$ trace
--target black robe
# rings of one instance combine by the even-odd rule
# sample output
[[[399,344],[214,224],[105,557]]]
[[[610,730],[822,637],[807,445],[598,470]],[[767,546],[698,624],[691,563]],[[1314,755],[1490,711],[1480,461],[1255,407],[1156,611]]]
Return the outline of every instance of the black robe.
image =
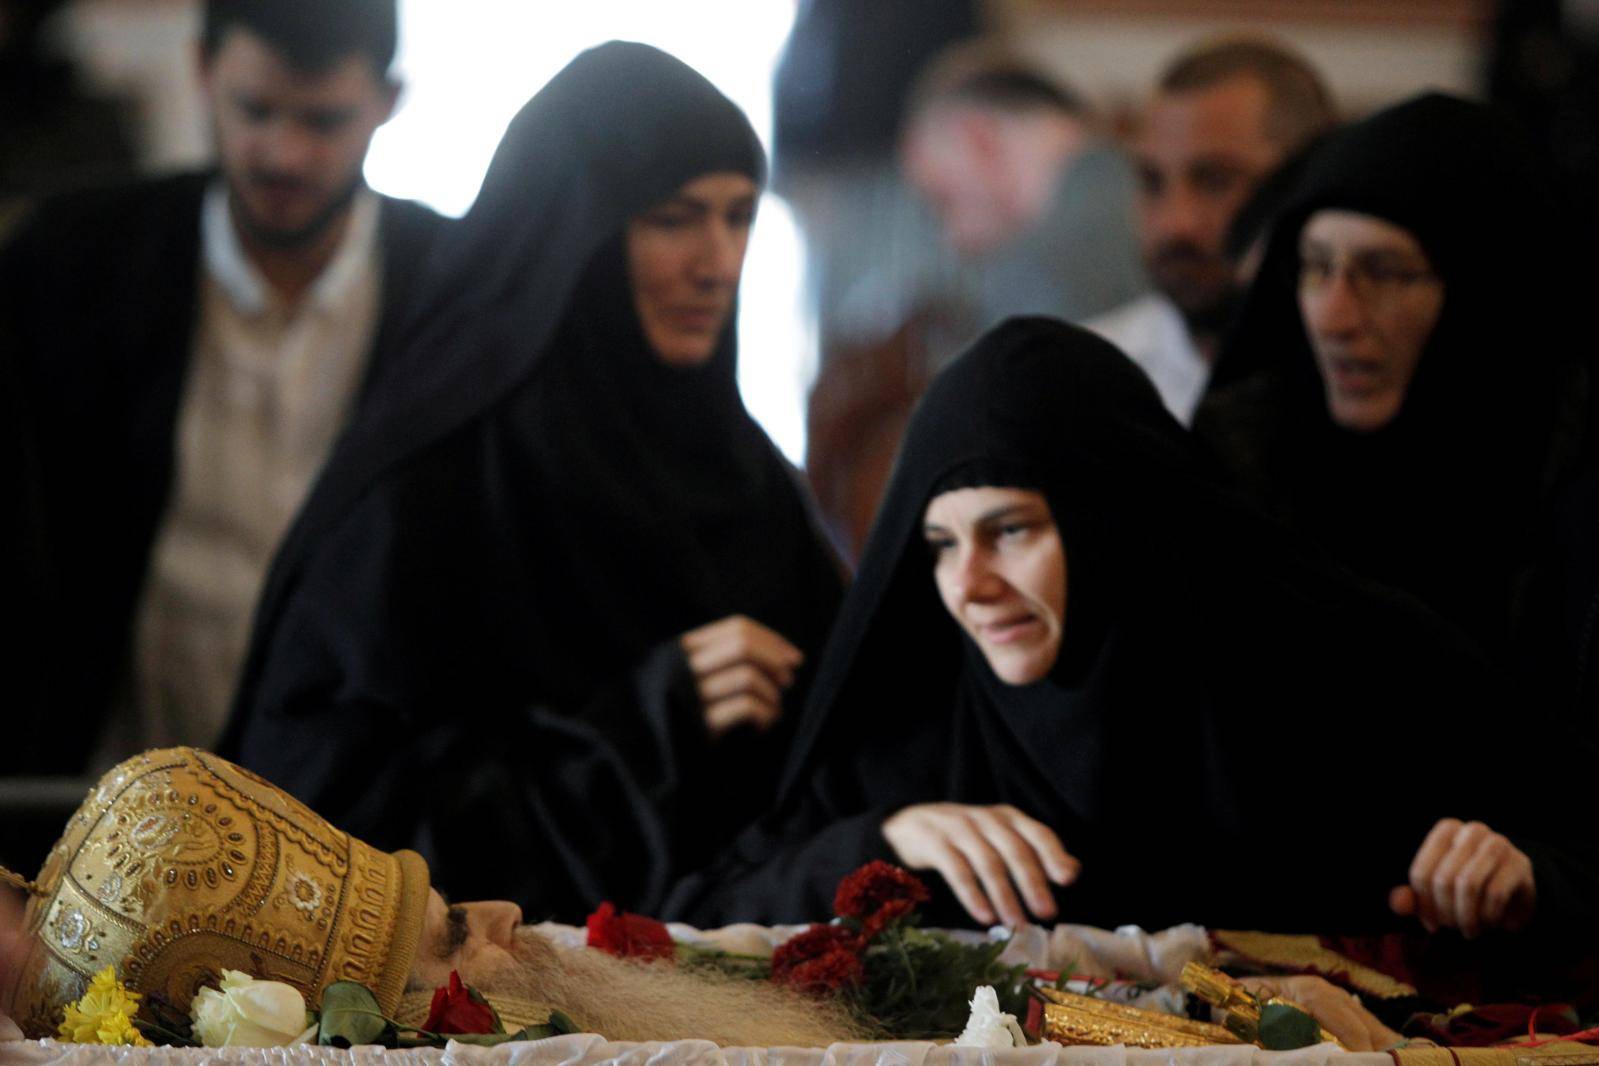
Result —
[[[709,740],[693,679],[676,639],[687,630],[742,612],[811,653],[818,652],[842,592],[841,574],[816,530],[797,479],[746,411],[737,392],[732,322],[704,366],[668,367],[647,347],[633,307],[620,237],[627,220],[707,171],[761,175],[762,151],[742,113],[695,72],[654,48],[614,42],[581,55],[532,99],[509,127],[474,205],[436,262],[399,359],[415,387],[360,423],[338,452],[272,569],[223,753],[285,787],[343,828],[384,848],[414,847],[428,858],[437,884],[456,897],[510,897],[532,917],[579,919],[604,898],[635,909],[654,907],[673,870],[698,864],[770,803],[786,748],[787,730]]]
[[[992,332],[936,379],[911,423],[900,460],[812,693],[781,808],[714,865],[676,885],[667,916],[697,923],[815,920],[826,915],[838,877],[863,861],[891,855],[880,828],[887,815],[917,802],[1008,803],[1051,826],[1083,864],[1079,881],[1055,892],[1062,921],[1158,927],[1177,922],[1294,931],[1386,929],[1388,889],[1405,882],[1411,857],[1438,817],[1481,818],[1521,837],[1539,867],[1541,900],[1558,916],[1593,908],[1591,872],[1546,848],[1542,830],[1560,840],[1565,829],[1527,817],[1534,796],[1554,798],[1559,780],[1528,789],[1517,735],[1481,737],[1484,718],[1515,706],[1462,638],[1410,603],[1327,565],[1217,484],[1144,376],[1114,348],[1086,332],[1047,319],[1014,319]],[[986,483],[1038,488],[1047,498],[1065,544],[1068,595],[1061,651],[1050,676],[1030,686],[1002,685],[940,603],[919,529],[928,500],[945,487]],[[933,923],[970,923],[941,882],[930,910]]]
[[[1563,492],[1526,597],[1525,621],[1517,633],[1516,658],[1525,676],[1542,690],[1546,704],[1565,709],[1569,726],[1593,742],[1599,742],[1599,470],[1590,469]]]
[[[1551,518],[1552,499],[1592,449],[1593,360],[1588,304],[1594,289],[1591,241],[1535,148],[1507,118],[1482,105],[1434,94],[1397,105],[1341,132],[1316,154],[1273,235],[1237,326],[1224,345],[1210,391],[1195,418],[1195,431],[1253,499],[1358,573],[1409,593],[1468,632],[1494,659],[1508,664],[1518,628],[1545,622],[1527,617],[1529,576]],[[1325,207],[1366,213],[1404,227],[1420,243],[1444,284],[1443,305],[1398,414],[1387,426],[1368,434],[1341,429],[1331,419],[1296,297],[1300,232],[1311,214]]]
[[[123,680],[134,611],[172,483],[174,432],[198,308],[201,203],[211,174],[196,173],[66,195],[42,203],[0,253],[0,416],[6,423],[5,497],[19,502],[17,522],[7,522],[5,559],[15,578],[6,588],[8,631],[26,636],[8,644],[8,740],[0,757],[0,771],[24,774],[83,773],[116,687]],[[400,317],[409,307],[416,269],[446,221],[420,204],[382,197],[379,218],[383,306],[360,402],[371,401]]]
[[[1578,725],[1593,737],[1599,737],[1599,471],[1591,471],[1569,489],[1559,508],[1555,537],[1556,546],[1553,583],[1561,596],[1559,613],[1562,638],[1558,642],[1565,662],[1575,672],[1569,687]]]

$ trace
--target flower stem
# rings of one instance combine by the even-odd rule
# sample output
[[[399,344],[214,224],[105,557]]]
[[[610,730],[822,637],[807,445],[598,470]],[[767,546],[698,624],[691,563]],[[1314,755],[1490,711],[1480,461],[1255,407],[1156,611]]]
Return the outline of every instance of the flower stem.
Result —
[[[428,1040],[447,1040],[453,1035],[469,1035],[467,1034],[447,1034],[434,1032],[417,1027],[406,1025],[379,1012],[352,1007],[341,1007],[336,1009],[341,1013],[356,1013],[379,1018],[395,1028],[396,1032],[414,1033]]]

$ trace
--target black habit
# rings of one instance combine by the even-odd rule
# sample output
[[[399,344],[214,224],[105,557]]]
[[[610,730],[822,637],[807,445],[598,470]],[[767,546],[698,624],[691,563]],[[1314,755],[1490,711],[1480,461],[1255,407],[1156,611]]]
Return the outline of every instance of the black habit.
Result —
[[[414,847],[428,858],[437,884],[458,898],[510,897],[532,917],[577,920],[604,898],[637,910],[654,907],[673,870],[698,864],[771,801],[788,733],[709,738],[679,635],[739,612],[775,630],[808,654],[818,652],[843,590],[840,572],[817,532],[796,477],[743,407],[735,382],[735,327],[730,321],[706,365],[669,367],[649,348],[634,310],[621,239],[628,220],[704,173],[734,171],[760,180],[763,153],[744,115],[691,68],[650,47],[614,42],[582,54],[532,99],[509,126],[474,206],[442,249],[399,357],[412,387],[363,419],[340,447],[272,569],[223,753],[282,785],[343,828],[382,847]]]
[[[898,465],[814,687],[780,810],[712,867],[676,885],[667,916],[707,925],[733,920],[794,921],[824,917],[838,877],[865,860],[892,857],[880,830],[885,817],[912,803],[1009,804],[1051,826],[1083,865],[1078,881],[1056,892],[1061,921],[1156,928],[1179,922],[1300,932],[1381,929],[1396,921],[1385,907],[1427,832],[1440,816],[1480,817],[1506,832],[1536,829],[1524,815],[1514,735],[1485,744],[1475,728],[1485,710],[1505,708],[1501,690],[1462,639],[1408,602],[1323,564],[1219,485],[1143,374],[1112,346],[1082,330],[1045,319],[1014,319],[989,334],[935,380],[911,422]],[[929,498],[950,487],[986,484],[1037,489],[1046,496],[1064,542],[1068,592],[1061,650],[1051,675],[1029,686],[1004,685],[940,603],[920,529]],[[1541,900],[1553,915],[1582,910],[1581,872],[1530,832],[1519,840],[1539,866]],[[938,884],[929,922],[969,924],[950,892]]]
[[[1237,327],[1224,345],[1211,388],[1195,419],[1195,430],[1253,499],[1361,575],[1410,593],[1470,634],[1491,657],[1507,663],[1518,626],[1544,624],[1527,618],[1527,584],[1559,488],[1592,448],[1591,244],[1533,145],[1506,117],[1485,106],[1433,93],[1386,110],[1339,133],[1313,158],[1294,198],[1276,226]],[[1296,297],[1300,234],[1310,216],[1325,207],[1372,215],[1404,228],[1419,242],[1444,286],[1443,305],[1398,414],[1388,425],[1365,433],[1340,428],[1332,419]]]
[[[118,684],[124,679],[134,612],[173,482],[174,429],[193,344],[201,270],[201,204],[212,174],[193,173],[114,188],[79,192],[43,202],[0,252],[0,414],[7,434],[6,497],[21,503],[3,542],[16,579],[6,591],[10,633],[24,635],[9,644],[7,679],[8,737],[0,757],[0,773],[83,773]],[[381,316],[361,402],[376,392],[398,319],[409,306],[416,267],[435,240],[445,220],[418,204],[380,196]]]

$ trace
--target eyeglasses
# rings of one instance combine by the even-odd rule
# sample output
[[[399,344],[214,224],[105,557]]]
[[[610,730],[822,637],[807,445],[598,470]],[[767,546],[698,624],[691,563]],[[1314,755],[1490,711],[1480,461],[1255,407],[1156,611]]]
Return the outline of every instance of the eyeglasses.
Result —
[[[1395,260],[1389,252],[1354,252],[1345,258],[1316,251],[1303,251],[1300,256],[1298,281],[1301,292],[1320,293],[1328,289],[1340,274],[1345,277],[1353,294],[1363,302],[1379,302],[1390,299],[1419,284],[1441,282],[1439,276],[1429,268],[1410,262]]]

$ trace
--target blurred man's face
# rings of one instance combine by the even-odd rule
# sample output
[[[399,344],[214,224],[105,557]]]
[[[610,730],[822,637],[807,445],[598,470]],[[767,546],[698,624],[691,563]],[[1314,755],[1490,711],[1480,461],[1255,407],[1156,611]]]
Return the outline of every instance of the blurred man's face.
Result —
[[[1266,120],[1269,101],[1265,87],[1255,78],[1241,76],[1205,89],[1158,96],[1151,106],[1134,147],[1140,179],[1139,205],[1143,256],[1152,281],[1191,320],[1204,320],[1222,308],[1233,290],[1234,274],[1222,251],[1229,223],[1260,180],[1284,160],[1285,148],[1267,137]]]
[[[1004,114],[975,107],[952,106],[934,109],[914,122],[901,147],[901,163],[907,181],[923,196],[943,227],[950,245],[961,255],[983,255],[1017,239],[1039,222],[1049,207],[1063,168],[1089,137],[1086,128],[1075,119],[1047,112]]]
[[[903,170],[910,183],[924,197],[942,225],[952,246],[962,254],[977,254],[1001,245],[1016,226],[1003,196],[996,193],[998,169],[992,156],[981,151],[986,135],[983,117],[970,112],[951,113],[936,113],[917,122],[905,140],[902,151]]]
[[[234,218],[248,237],[278,247],[294,247],[315,241],[340,219],[361,182],[361,170],[373,133],[392,113],[397,91],[364,55],[349,54],[322,71],[306,72],[291,66],[266,40],[237,27],[228,33],[213,56],[201,60],[200,79],[210,109],[222,172],[228,184]]]

